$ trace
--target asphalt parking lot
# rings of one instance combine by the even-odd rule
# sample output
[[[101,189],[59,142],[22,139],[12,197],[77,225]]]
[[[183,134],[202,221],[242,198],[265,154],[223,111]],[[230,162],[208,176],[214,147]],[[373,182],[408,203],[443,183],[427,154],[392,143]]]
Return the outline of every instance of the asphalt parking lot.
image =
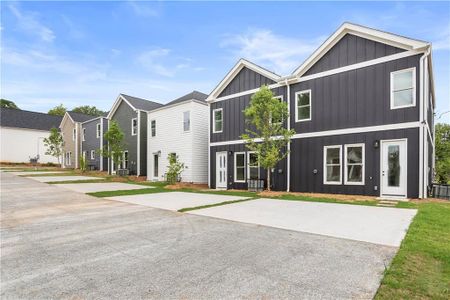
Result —
[[[325,299],[372,298],[377,289],[384,270],[396,252],[396,248],[374,244],[237,222],[196,215],[180,213],[127,203],[96,198],[51,185],[1,172],[1,299],[34,298],[108,298],[123,299],[152,298],[200,299],[221,298],[318,298]]]

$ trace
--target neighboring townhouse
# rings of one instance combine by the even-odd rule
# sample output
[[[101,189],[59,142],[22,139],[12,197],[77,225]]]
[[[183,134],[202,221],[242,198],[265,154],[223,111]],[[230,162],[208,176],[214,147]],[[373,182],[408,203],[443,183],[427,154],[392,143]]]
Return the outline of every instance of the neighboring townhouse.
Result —
[[[116,121],[124,134],[124,138],[125,150],[122,165],[123,166],[115,166],[111,160],[109,166],[109,172],[114,173],[120,167],[120,169],[128,169],[130,175],[145,176],[147,173],[147,113],[164,105],[159,103],[123,94],[119,94],[110,111],[107,117],[109,121]]]
[[[18,109],[0,108],[0,161],[5,162],[20,163],[29,162],[31,158],[39,157],[38,163],[58,163],[58,158],[45,154],[47,148],[44,144],[44,139],[50,136],[50,128],[58,128],[62,118],[63,117],[50,115],[43,113],[22,110]]]
[[[62,166],[65,168],[79,168],[79,158],[81,154],[81,123],[92,119],[97,117],[71,111],[65,113],[59,127],[64,141],[63,152],[63,162]]]
[[[82,154],[86,161],[86,165],[87,169],[92,170],[97,170],[104,171],[108,170],[108,158],[101,155],[99,151],[101,149],[106,149],[107,143],[104,138],[104,134],[108,129],[108,120],[105,116],[101,116],[81,123],[81,145]]]
[[[240,135],[245,132],[244,110],[253,95],[262,84],[268,85],[281,100],[287,102],[291,117],[285,126],[295,129],[296,133],[288,147],[289,154],[272,172],[273,189],[300,192],[355,194],[378,196],[385,198],[425,198],[430,187],[434,170],[434,124],[433,119],[435,102],[434,92],[431,47],[429,43],[353,24],[345,23],[320,46],[306,61],[289,76],[281,77],[245,60],[240,60],[237,64],[211,93],[207,100],[210,106],[209,183],[212,188],[246,189],[248,179],[265,179],[266,172],[258,167],[256,156],[246,149]]]
[[[166,181],[166,176],[167,168],[169,164],[168,155],[177,155],[180,162],[184,163],[185,167],[181,175],[181,182],[202,183],[207,183],[208,179],[208,165],[207,161],[208,151],[208,122],[209,108],[205,101],[208,95],[196,91],[190,93],[172,101],[161,107],[153,110],[148,113],[148,136],[147,179],[153,181]]]

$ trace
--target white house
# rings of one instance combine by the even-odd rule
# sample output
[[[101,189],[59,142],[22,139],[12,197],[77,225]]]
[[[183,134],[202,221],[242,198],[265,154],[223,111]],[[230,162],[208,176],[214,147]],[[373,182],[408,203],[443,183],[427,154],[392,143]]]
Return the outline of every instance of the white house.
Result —
[[[175,154],[179,157],[179,161],[185,164],[185,168],[181,175],[181,182],[202,183],[207,183],[208,175],[208,114],[209,110],[205,100],[208,95],[195,91],[190,93],[168,103],[162,107],[148,112],[148,130],[147,141],[148,145],[147,158],[147,180],[154,181],[164,181],[167,168],[169,164],[168,158],[169,154]]]
[[[29,162],[31,158],[39,157],[38,163],[58,163],[57,158],[45,154],[46,150],[43,140],[49,136],[51,127],[58,128],[61,121],[62,117],[36,112],[26,111],[17,109],[1,108],[0,111],[0,162],[24,163]]]

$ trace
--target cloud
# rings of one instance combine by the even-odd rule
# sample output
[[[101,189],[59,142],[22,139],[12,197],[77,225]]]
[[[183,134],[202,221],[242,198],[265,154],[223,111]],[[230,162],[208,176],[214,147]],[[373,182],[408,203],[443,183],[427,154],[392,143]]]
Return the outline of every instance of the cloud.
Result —
[[[136,15],[142,17],[155,17],[159,16],[159,14],[158,10],[153,7],[153,4],[148,2],[146,3],[131,0],[126,2],[128,5]]]
[[[18,28],[25,32],[29,34],[36,35],[43,41],[47,42],[51,42],[55,39],[55,35],[53,31],[49,28],[40,23],[37,19],[37,13],[27,11],[27,12],[20,11],[20,10],[16,4],[11,4],[7,6],[16,18],[18,22],[17,23]]]
[[[70,38],[77,39],[81,39],[85,37],[85,33],[80,29],[77,26],[72,20],[65,15],[62,15],[61,17],[63,22],[66,26],[68,30],[68,35]]]
[[[167,57],[170,53],[170,49],[161,48],[157,48],[152,50],[146,51],[140,54],[137,58],[138,63],[142,64],[146,68],[155,74],[167,77],[174,77],[175,72],[172,68],[164,66],[161,62],[163,58]]]
[[[278,35],[267,29],[248,29],[245,33],[235,34],[227,34],[220,44],[221,48],[229,48],[234,55],[234,59],[242,57],[248,59],[253,62],[263,65],[273,70],[278,73],[283,74],[289,73],[301,64],[301,62],[317,48],[324,39],[324,37],[321,37],[306,41],[299,39]]]

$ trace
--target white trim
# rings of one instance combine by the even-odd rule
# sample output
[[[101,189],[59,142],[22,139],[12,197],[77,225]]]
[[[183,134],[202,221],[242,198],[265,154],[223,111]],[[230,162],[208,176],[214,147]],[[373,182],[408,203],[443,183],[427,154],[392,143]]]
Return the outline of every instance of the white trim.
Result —
[[[75,123],[75,130],[76,134],[75,145],[75,168],[78,168],[78,163],[79,141],[79,136],[78,138],[79,133],[78,128],[78,123]]]
[[[250,155],[252,154],[256,154],[256,152],[254,151],[249,151],[247,152],[246,167],[246,172],[247,170],[246,176],[246,180],[250,180]],[[260,170],[260,164],[258,159],[258,167],[257,165],[258,171],[258,181],[261,177]],[[255,167],[254,165],[253,167]]]
[[[208,177],[208,188],[211,188],[211,178],[212,174],[211,169],[211,149],[210,145],[211,129],[211,106],[209,102],[208,105],[208,146],[208,173],[207,171]]]
[[[104,171],[103,167],[103,157],[102,153],[103,149],[103,118],[101,118],[100,121],[100,147],[101,151],[99,155],[100,163],[100,170],[103,171]]]
[[[101,117],[100,122],[101,123],[96,123],[96,138],[100,138],[101,136],[101,129],[103,117],[102,119]]]
[[[246,181],[246,154],[243,150],[242,152],[234,152],[234,172],[233,176],[234,182],[239,183],[245,183]],[[237,170],[236,157],[239,153],[239,155],[244,155],[244,163],[243,167],[244,173],[244,179],[242,180],[237,180],[236,178]]]
[[[287,192],[290,192],[290,148],[290,140],[289,143],[287,145]],[[290,130],[290,124],[291,120],[290,115],[290,85],[286,83],[286,88],[287,100],[288,112],[288,116],[289,116],[286,123],[287,123],[287,130]]]
[[[240,59],[236,64],[227,74],[222,80],[214,89],[210,94],[206,100],[208,102],[214,100],[235,77],[241,70],[245,67],[270,79],[274,81],[278,81],[281,77],[280,76],[265,69],[249,61],[244,59]]]
[[[208,102],[212,103],[217,102],[234,98],[250,94],[253,94],[260,90],[260,86],[259,88],[257,88],[240,92],[233,94],[232,94],[218,98],[213,99]],[[269,85],[268,86],[269,89],[273,89],[278,87],[283,86],[283,84],[277,83]]]
[[[218,109],[213,109],[213,133],[222,133],[223,131],[224,123],[223,108],[216,108]],[[221,129],[220,131],[216,131],[215,125],[216,121],[215,116],[216,118],[215,113],[217,111],[221,111],[221,120],[222,124]]]
[[[86,128],[82,128],[82,141],[86,141],[85,137],[86,133]]]
[[[323,147],[323,184],[330,185],[341,185],[342,183],[342,145],[328,145]],[[327,153],[328,149],[339,149],[339,181],[327,181],[327,165],[328,167],[327,160]]]
[[[66,112],[63,117],[63,119],[62,119],[60,124],[59,127],[59,128],[63,129],[62,128],[67,120],[68,118],[74,125],[75,123],[75,122],[72,118],[68,112]]]
[[[138,129],[138,118],[132,118],[131,121],[131,134],[132,136],[136,136],[137,135],[139,130]],[[134,120],[136,120],[136,132],[134,132]],[[137,111],[136,112],[137,114]]]
[[[128,150],[124,150],[123,152],[122,163],[122,168],[125,169],[125,152],[127,155],[127,166],[126,166],[127,168],[126,169],[130,168],[129,167],[129,152]]]
[[[91,150],[90,157],[91,160],[95,159],[95,150]]]
[[[119,106],[121,101],[123,101],[135,111],[136,111],[136,108],[132,105],[131,104],[127,99],[120,94],[119,94],[114,103],[113,106],[107,116],[108,119],[111,119],[115,112]]]
[[[375,126],[359,127],[350,128],[333,130],[314,132],[293,135],[291,139],[309,138],[327,136],[339,135],[359,133],[374,132],[379,131],[394,130],[414,128],[420,128],[420,122],[406,122],[404,123],[398,123],[382,125]],[[244,144],[246,140],[230,140],[232,141],[227,141],[210,143],[210,146],[220,146],[227,145]],[[254,141],[258,142],[261,141],[257,139]]]
[[[416,105],[416,69],[417,68],[414,67],[410,68],[394,71],[390,73],[390,108],[391,110],[404,108],[411,107],[415,107]],[[412,104],[408,104],[399,106],[395,106],[394,99],[394,93],[396,92],[394,89],[394,75],[409,72],[407,73],[412,72],[412,87],[402,90],[408,90],[412,89],[413,91],[413,99]]]
[[[301,122],[310,121],[312,118],[312,93],[311,89],[306,89],[308,90],[304,90],[295,92],[295,122]],[[297,96],[301,94],[307,94],[305,93],[309,93],[309,105],[301,105],[301,107],[305,107],[309,106],[310,107],[310,111],[309,118],[307,119],[298,119],[298,107],[299,109],[298,102],[298,98]]]
[[[203,105],[207,105],[209,104],[204,101],[203,101],[195,99],[191,99],[175,103],[168,105],[166,104],[161,107],[154,109],[150,111],[147,111],[148,114],[163,110],[171,108],[177,106],[189,103],[190,102],[199,104]]]
[[[157,136],[157,126],[156,128],[157,124],[156,119],[151,119],[150,122],[150,138],[153,138]],[[153,135],[152,125],[153,121],[155,125],[155,128],[154,126],[155,132],[154,130],[155,135]]]
[[[140,129],[140,118],[141,120],[140,111],[138,110],[136,110],[137,118],[137,161],[136,166],[137,164],[137,170],[136,175],[137,177],[140,176],[141,171],[140,168],[140,136],[141,138]]]
[[[350,23],[344,23],[307,59],[306,59],[304,63],[293,72],[293,75],[301,77],[306,72],[335,45],[348,33],[378,42],[379,42],[407,50],[419,49],[431,45],[428,43],[412,39],[373,29]]]
[[[345,144],[344,147],[344,184],[347,185],[365,185],[365,144],[363,143],[358,143],[354,144]],[[347,177],[348,175],[347,169],[348,165],[347,156],[347,148],[349,148],[350,147],[361,147],[362,149],[362,181],[360,182],[349,182]]]
[[[380,166],[379,171],[380,169],[379,175],[380,189],[380,198],[385,198],[390,196],[383,196],[383,179],[382,175],[383,165],[383,143],[388,142],[395,142],[404,141],[405,143],[405,156],[406,154],[405,161],[406,165],[405,166],[405,172],[406,176],[405,185],[405,195],[403,196],[397,196],[396,194],[395,198],[404,199],[406,199],[408,194],[408,182],[407,178],[408,170],[407,171],[408,165],[408,139],[406,138],[402,138],[400,139],[396,139],[380,140]]]
[[[107,160],[108,162],[107,164],[108,174],[112,174],[112,170],[111,166],[112,164],[112,160],[109,156]],[[109,132],[111,121],[112,120],[109,120],[108,123],[108,130]],[[110,147],[108,142],[107,146],[108,152],[110,151]],[[103,147],[103,144],[102,145]]]

